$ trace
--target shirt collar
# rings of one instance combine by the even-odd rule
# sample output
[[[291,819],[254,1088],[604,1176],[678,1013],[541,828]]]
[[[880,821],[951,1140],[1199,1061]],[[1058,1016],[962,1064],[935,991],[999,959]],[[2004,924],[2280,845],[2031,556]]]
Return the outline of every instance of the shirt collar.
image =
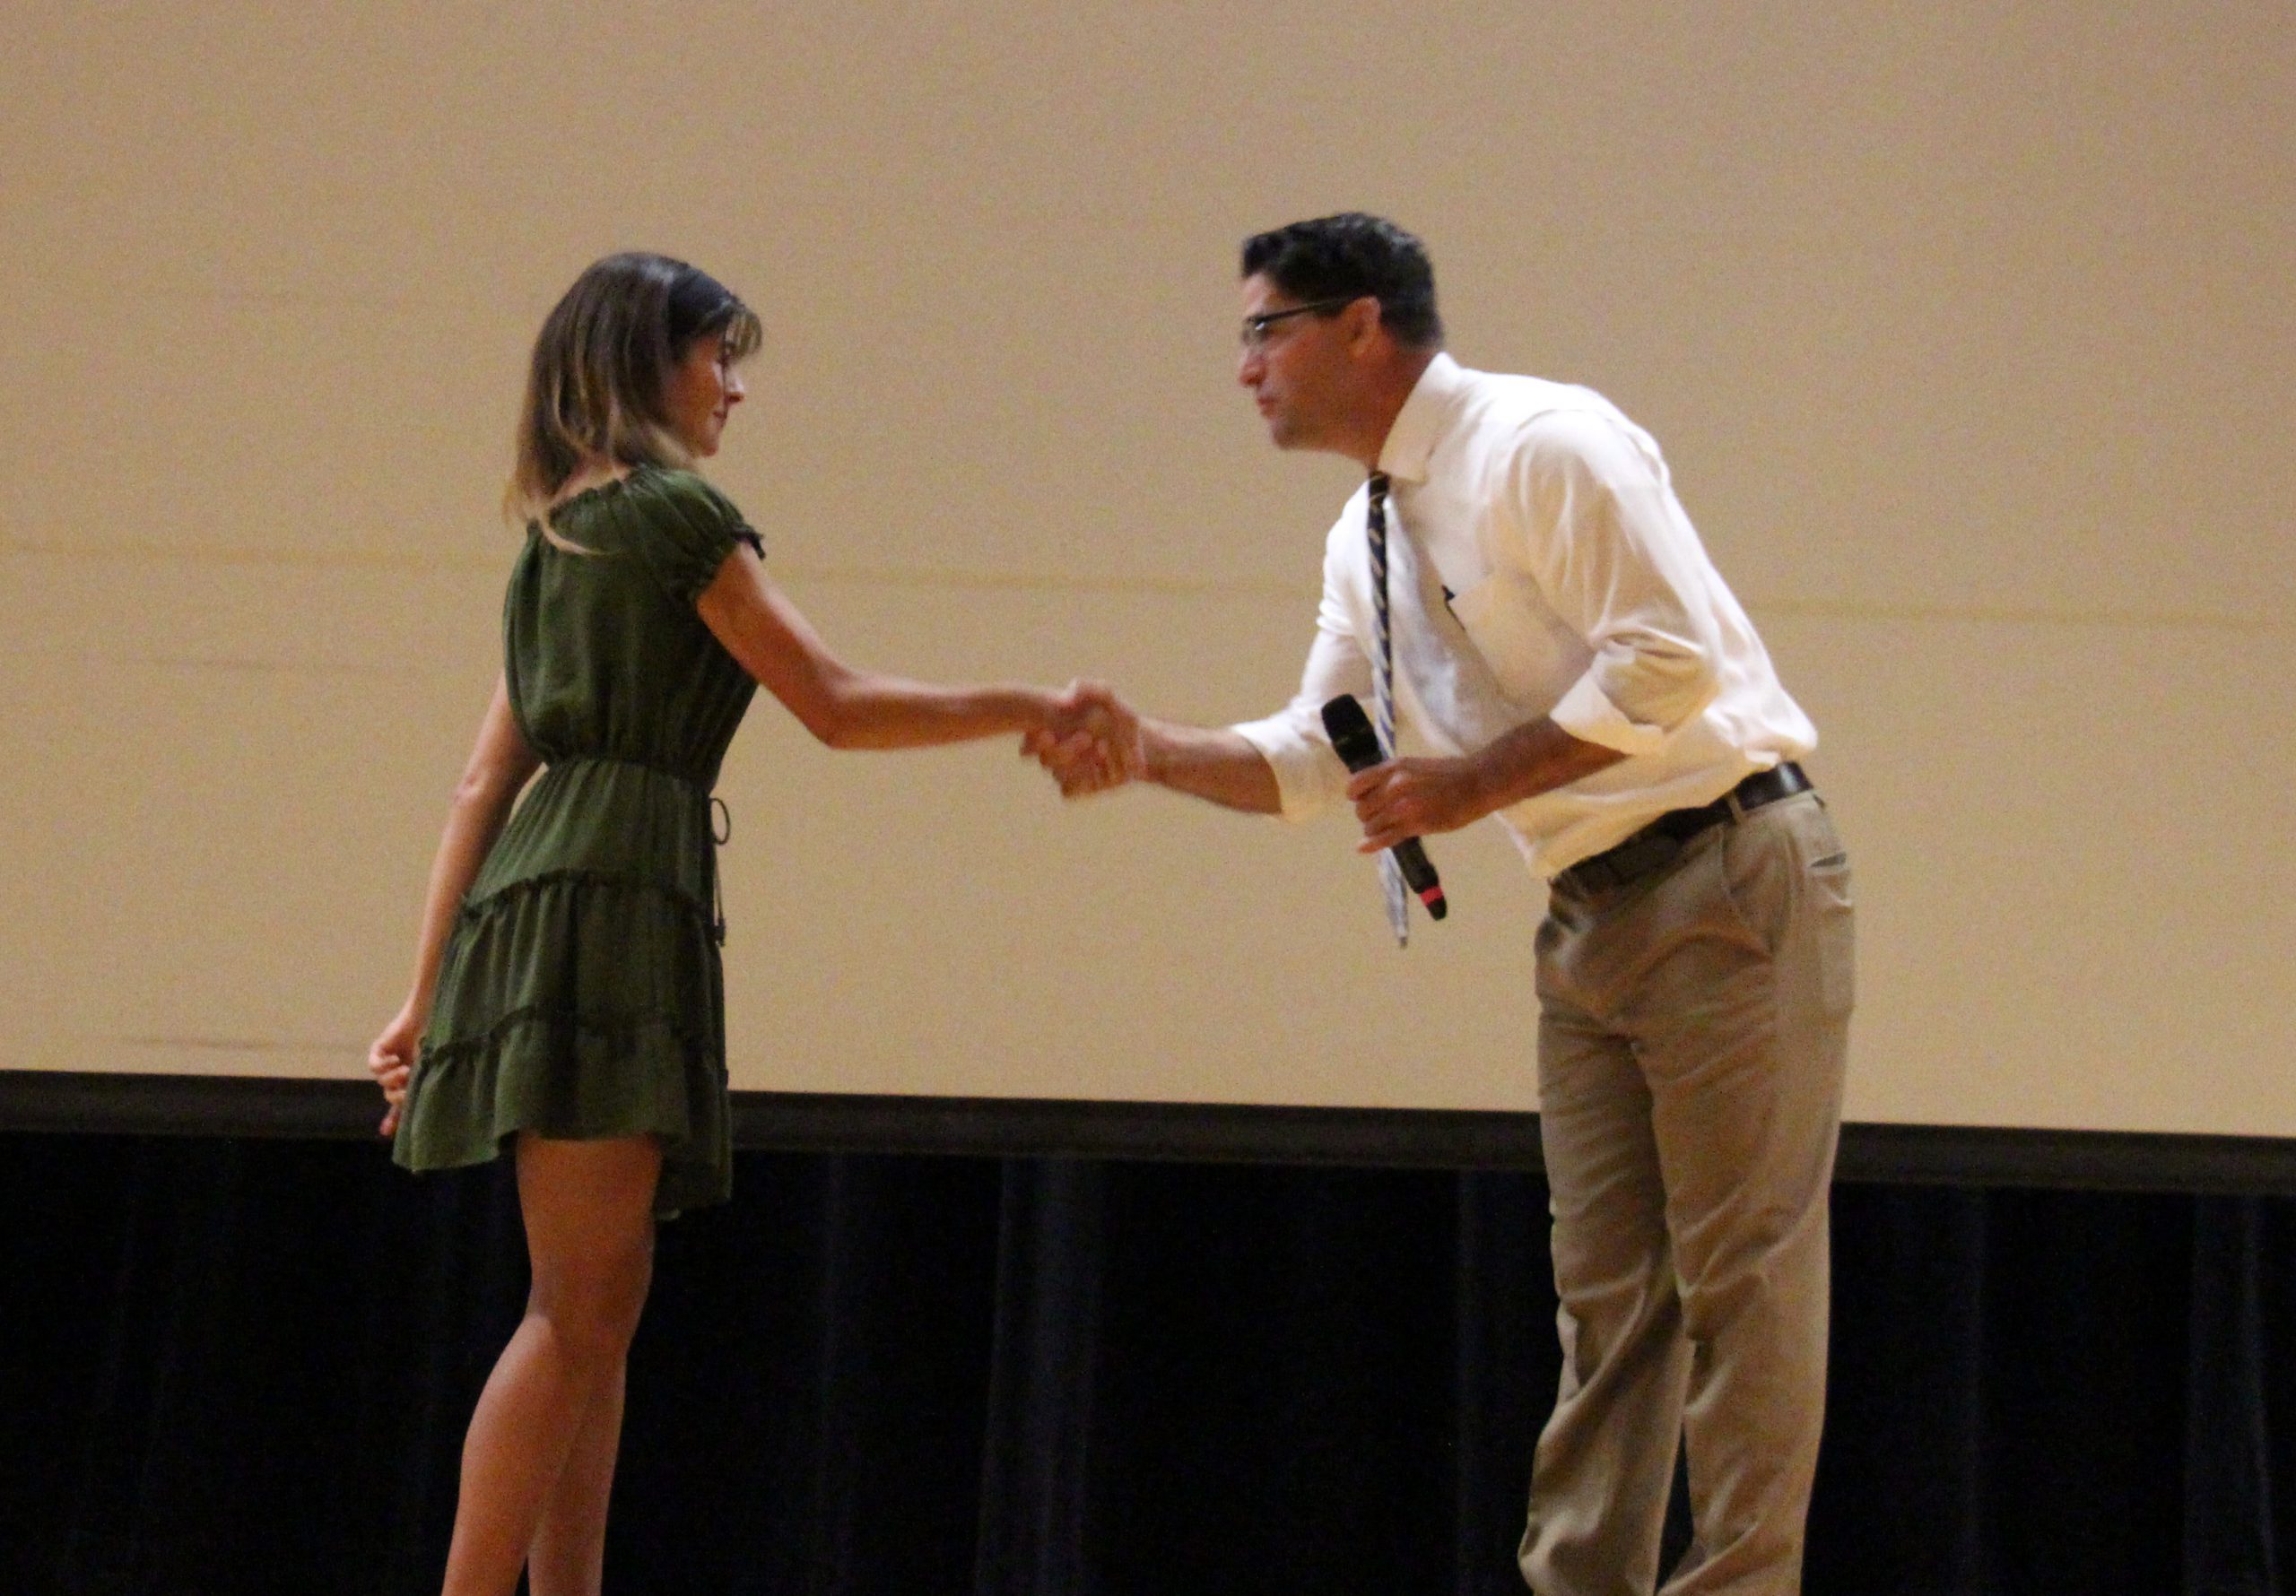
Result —
[[[1428,463],[1434,445],[1457,412],[1458,402],[1468,386],[1469,374],[1447,353],[1439,351],[1423,371],[1390,428],[1379,455],[1378,469],[1392,478],[1415,484],[1426,481]]]

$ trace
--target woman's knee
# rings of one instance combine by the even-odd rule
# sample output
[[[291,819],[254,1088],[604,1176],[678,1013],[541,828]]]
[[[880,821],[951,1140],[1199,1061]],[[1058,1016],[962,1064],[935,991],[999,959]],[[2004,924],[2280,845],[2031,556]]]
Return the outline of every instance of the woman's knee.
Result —
[[[587,1358],[620,1358],[634,1335],[650,1284],[652,1252],[650,1244],[610,1255],[572,1260],[535,1261],[527,1313],[547,1322],[563,1349]]]

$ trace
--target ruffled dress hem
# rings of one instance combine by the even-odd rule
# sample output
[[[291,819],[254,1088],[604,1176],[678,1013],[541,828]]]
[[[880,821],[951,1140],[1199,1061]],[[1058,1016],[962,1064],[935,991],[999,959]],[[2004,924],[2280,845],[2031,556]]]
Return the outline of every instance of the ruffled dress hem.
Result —
[[[645,880],[564,870],[505,885],[463,906],[439,982],[439,998],[410,1085],[393,1151],[396,1163],[416,1171],[490,1162],[520,1132],[578,1141],[649,1134],[662,1141],[664,1162],[655,1208],[660,1218],[730,1196],[729,1100],[718,1017],[716,945],[701,906],[688,895]],[[594,1014],[568,1010],[554,993],[607,991],[631,1005]]]

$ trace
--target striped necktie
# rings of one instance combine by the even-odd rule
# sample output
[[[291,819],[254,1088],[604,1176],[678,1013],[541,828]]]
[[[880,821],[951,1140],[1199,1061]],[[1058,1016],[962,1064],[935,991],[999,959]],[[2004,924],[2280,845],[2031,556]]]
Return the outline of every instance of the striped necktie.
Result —
[[[1368,481],[1367,535],[1377,634],[1373,663],[1374,726],[1384,755],[1393,759],[1396,748],[1393,690],[1393,654],[1388,597],[1386,507],[1390,483],[1387,474],[1374,470]],[[1377,855],[1388,919],[1399,946],[1407,946],[1409,924],[1405,884],[1392,849]]]

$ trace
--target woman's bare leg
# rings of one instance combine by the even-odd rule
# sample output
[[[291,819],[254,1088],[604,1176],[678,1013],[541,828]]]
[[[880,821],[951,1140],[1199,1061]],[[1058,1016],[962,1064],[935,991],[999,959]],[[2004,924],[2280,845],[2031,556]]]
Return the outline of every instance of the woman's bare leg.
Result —
[[[627,1363],[596,1397],[575,1437],[528,1551],[527,1574],[530,1596],[600,1596],[605,1524],[621,1434]]]
[[[650,1279],[654,1229],[652,1204],[660,1168],[659,1145],[650,1137],[571,1142],[522,1134],[517,1141],[517,1171],[533,1279],[526,1316],[496,1365],[474,1412],[465,1445],[457,1519],[444,1586],[445,1596],[510,1596],[579,1436],[602,1410],[608,1410],[618,1433],[622,1373]],[[571,1523],[555,1527],[554,1542],[577,1537]],[[604,1496],[594,1500],[601,1546]]]

